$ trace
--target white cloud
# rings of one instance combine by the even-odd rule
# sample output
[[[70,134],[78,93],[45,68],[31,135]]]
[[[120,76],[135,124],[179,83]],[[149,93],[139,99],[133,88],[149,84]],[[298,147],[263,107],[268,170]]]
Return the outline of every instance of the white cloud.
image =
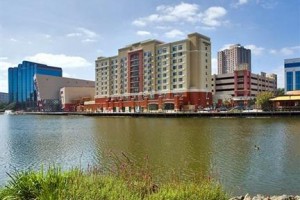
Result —
[[[144,20],[137,19],[139,20],[134,20],[132,23],[133,25],[141,27],[146,26],[146,22],[142,21]]]
[[[269,52],[271,54],[275,54],[273,55],[277,54],[277,50],[273,49],[270,49]]]
[[[227,12],[225,8],[221,7],[211,7],[207,9],[202,16],[201,22],[205,25],[211,27],[216,27],[222,25],[223,21],[222,23],[221,18],[225,16]]]
[[[237,2],[233,4],[233,7],[237,8],[238,7],[242,5],[246,4],[250,1],[248,0],[238,0]]]
[[[85,28],[80,27],[76,29],[81,32],[85,35],[90,38],[94,38],[98,36],[98,34],[90,30]]]
[[[90,43],[97,42],[97,40],[88,38],[87,39],[83,39],[82,42],[85,43]]]
[[[219,51],[222,51],[226,49],[229,49],[229,47],[235,44],[225,44],[224,46],[223,44],[223,48],[222,46]]]
[[[149,36],[152,34],[150,32],[146,31],[137,31],[136,34],[140,36]]]
[[[285,47],[280,50],[280,53],[284,55],[285,56],[287,56],[295,54],[297,52],[299,52],[300,54],[300,46],[295,46],[291,47]]]
[[[200,5],[182,2],[174,6],[170,5],[161,5],[156,7],[156,13],[151,14],[147,16],[136,19],[131,23],[136,26],[143,27],[149,24],[154,23],[168,23],[179,23],[177,22],[186,23],[191,23],[193,24],[198,22],[203,24],[206,26],[213,26],[211,27],[219,26],[223,24],[222,18],[226,15],[227,12],[225,8],[221,7],[211,7],[204,11],[200,13],[199,6]]]
[[[6,60],[9,58],[5,57],[0,57],[0,91],[3,92],[7,92],[8,90],[8,68],[11,67],[15,67],[16,65],[12,63],[4,61],[2,60]]]
[[[218,72],[218,67],[217,58],[212,58],[211,64],[212,70],[212,74],[217,74]]]
[[[170,31],[165,33],[165,36],[169,38],[175,38],[179,37],[184,36],[184,33],[181,31],[177,29],[174,29]]]
[[[14,38],[10,38],[10,41],[12,42],[16,42],[19,41]]]
[[[237,4],[242,5],[247,3],[249,1],[247,0],[239,0]]]
[[[266,48],[261,47],[257,47],[256,45],[251,44],[249,45],[245,45],[244,47],[248,49],[251,49],[251,54],[253,54],[257,56],[262,55],[262,54],[265,49]]]
[[[74,76],[68,73],[63,71],[63,77],[72,78],[74,78]]]
[[[70,33],[65,36],[69,37],[78,37],[82,36],[82,33]]]
[[[15,65],[12,63],[4,61],[1,61],[1,60],[5,60],[8,58],[4,57],[2,57],[1,56],[0,62],[0,71],[3,71],[1,72],[6,71],[8,71],[6,70],[10,67],[14,67]]]
[[[276,55],[289,56],[297,54],[300,54],[300,44],[299,46],[285,47],[282,48],[278,50],[274,49],[270,49],[269,52],[271,54]]]
[[[24,60],[26,60],[34,62],[41,63],[51,66],[55,66],[65,68],[79,68],[91,66],[93,65],[90,63],[85,59],[81,57],[77,56],[69,56],[62,54],[54,54],[42,53],[38,53],[37,55],[31,56],[26,57]]]
[[[99,35],[95,32],[88,29],[81,27],[76,28],[77,32],[75,32],[66,34],[66,37],[73,38],[71,37],[75,37],[84,38],[80,41],[84,43],[96,42],[99,37]]]

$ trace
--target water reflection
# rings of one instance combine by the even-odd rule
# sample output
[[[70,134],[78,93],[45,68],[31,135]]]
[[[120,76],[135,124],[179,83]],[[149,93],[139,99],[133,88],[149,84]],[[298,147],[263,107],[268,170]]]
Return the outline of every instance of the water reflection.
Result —
[[[110,150],[119,155],[124,152],[140,162],[144,162],[143,158],[148,156],[150,163],[154,166],[158,175],[167,175],[171,173],[170,169],[181,170],[185,173],[197,171],[207,175],[212,174],[223,183],[226,189],[236,194],[253,193],[263,193],[274,194],[289,193],[294,194],[300,191],[300,142],[300,122],[298,118],[228,119],[207,119],[195,118],[173,119],[141,118],[116,118],[68,116],[6,116],[0,115],[0,184],[4,184],[6,177],[5,172],[9,172],[15,167],[20,169],[37,168],[42,164],[60,163],[64,167],[80,166],[85,167],[89,164],[101,164],[107,161]],[[259,146],[259,151],[255,146]]]

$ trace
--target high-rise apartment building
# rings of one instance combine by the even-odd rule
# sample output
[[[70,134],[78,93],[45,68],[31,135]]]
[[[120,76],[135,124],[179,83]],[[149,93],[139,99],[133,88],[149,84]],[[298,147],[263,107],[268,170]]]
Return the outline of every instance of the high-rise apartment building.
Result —
[[[99,57],[96,61],[96,92],[94,110],[103,111],[114,111],[118,112],[125,111],[129,112],[151,110],[170,110],[195,109],[199,106],[206,106],[211,104],[211,45],[209,37],[197,33],[193,33],[188,35],[186,39],[169,43],[165,43],[157,40],[149,40],[132,44],[118,50],[118,55],[111,57]]]
[[[32,106],[36,100],[36,90],[34,84],[34,75],[38,74],[56,76],[62,77],[62,69],[57,67],[52,67],[42,64],[27,61],[23,61],[22,64],[19,64],[18,67],[9,68],[8,71],[9,98],[10,103],[11,102],[15,102],[24,104]]]
[[[290,91],[296,90],[300,90],[300,58],[295,58],[293,59],[285,59],[284,62],[285,80],[285,92]]]
[[[247,70],[251,71],[251,50],[245,48],[239,44],[237,44],[229,47],[229,49],[226,49],[218,52],[218,74],[221,74],[232,73],[236,70]]]

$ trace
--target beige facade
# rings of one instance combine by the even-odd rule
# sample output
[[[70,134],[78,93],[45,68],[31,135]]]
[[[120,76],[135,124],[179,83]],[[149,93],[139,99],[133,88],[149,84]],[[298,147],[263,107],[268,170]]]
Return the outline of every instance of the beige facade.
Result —
[[[277,89],[277,75],[273,74],[267,74],[263,72],[260,74],[254,74],[247,70],[238,70],[233,73],[214,75],[212,77],[212,92],[214,96],[214,101],[219,99],[224,100],[236,99],[237,100],[246,100],[254,97],[260,92],[264,91],[268,91],[275,92]]]
[[[60,89],[60,98],[62,105],[69,104],[73,104],[75,100],[76,101],[86,98],[91,100],[94,99],[95,92],[95,88],[93,87],[64,87]]]
[[[164,43],[157,40],[149,40],[132,44],[118,50],[118,55],[111,57],[99,57],[96,61],[96,98],[123,97],[138,95],[150,95],[170,93],[193,92],[211,92],[211,47],[210,38],[198,33],[192,33],[187,36],[187,39],[168,43]]]
[[[226,49],[218,52],[218,74],[221,74],[232,73],[236,70],[247,70],[251,71],[251,50],[245,48],[239,44],[235,44],[230,46],[229,49]]]
[[[34,79],[35,81],[35,85],[37,89],[37,96],[38,100],[51,99],[60,99],[60,89],[64,87],[95,87],[95,82],[93,81],[78,79],[71,78],[59,77],[43,75],[35,75]]]
[[[71,87],[92,88],[88,90],[90,91],[94,90],[95,86],[95,82],[93,81],[85,80],[70,78],[51,76],[43,75],[35,75],[34,80],[35,85],[37,93],[37,97],[38,107],[40,111],[57,111],[61,110],[61,102],[60,89],[63,88],[67,87]]]

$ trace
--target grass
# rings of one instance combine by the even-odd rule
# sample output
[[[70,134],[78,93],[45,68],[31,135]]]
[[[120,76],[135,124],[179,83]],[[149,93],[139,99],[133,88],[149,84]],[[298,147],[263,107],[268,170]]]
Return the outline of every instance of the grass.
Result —
[[[170,180],[161,182],[155,182],[147,159],[144,164],[140,166],[123,154],[122,157],[113,156],[112,161],[107,169],[102,169],[95,167],[91,167],[86,170],[78,168],[71,169],[67,171],[63,171],[60,167],[52,166],[45,170],[43,167],[38,171],[29,170],[17,172],[9,174],[10,179],[5,187],[0,190],[0,200],[29,200],[33,199],[46,200],[84,199],[91,200],[95,199],[112,200],[124,199],[125,200],[139,200],[143,199],[148,200],[177,200],[185,199],[217,200],[228,199],[228,195],[223,191],[219,184],[209,179],[201,178],[192,178],[187,181],[186,179],[170,178]]]

